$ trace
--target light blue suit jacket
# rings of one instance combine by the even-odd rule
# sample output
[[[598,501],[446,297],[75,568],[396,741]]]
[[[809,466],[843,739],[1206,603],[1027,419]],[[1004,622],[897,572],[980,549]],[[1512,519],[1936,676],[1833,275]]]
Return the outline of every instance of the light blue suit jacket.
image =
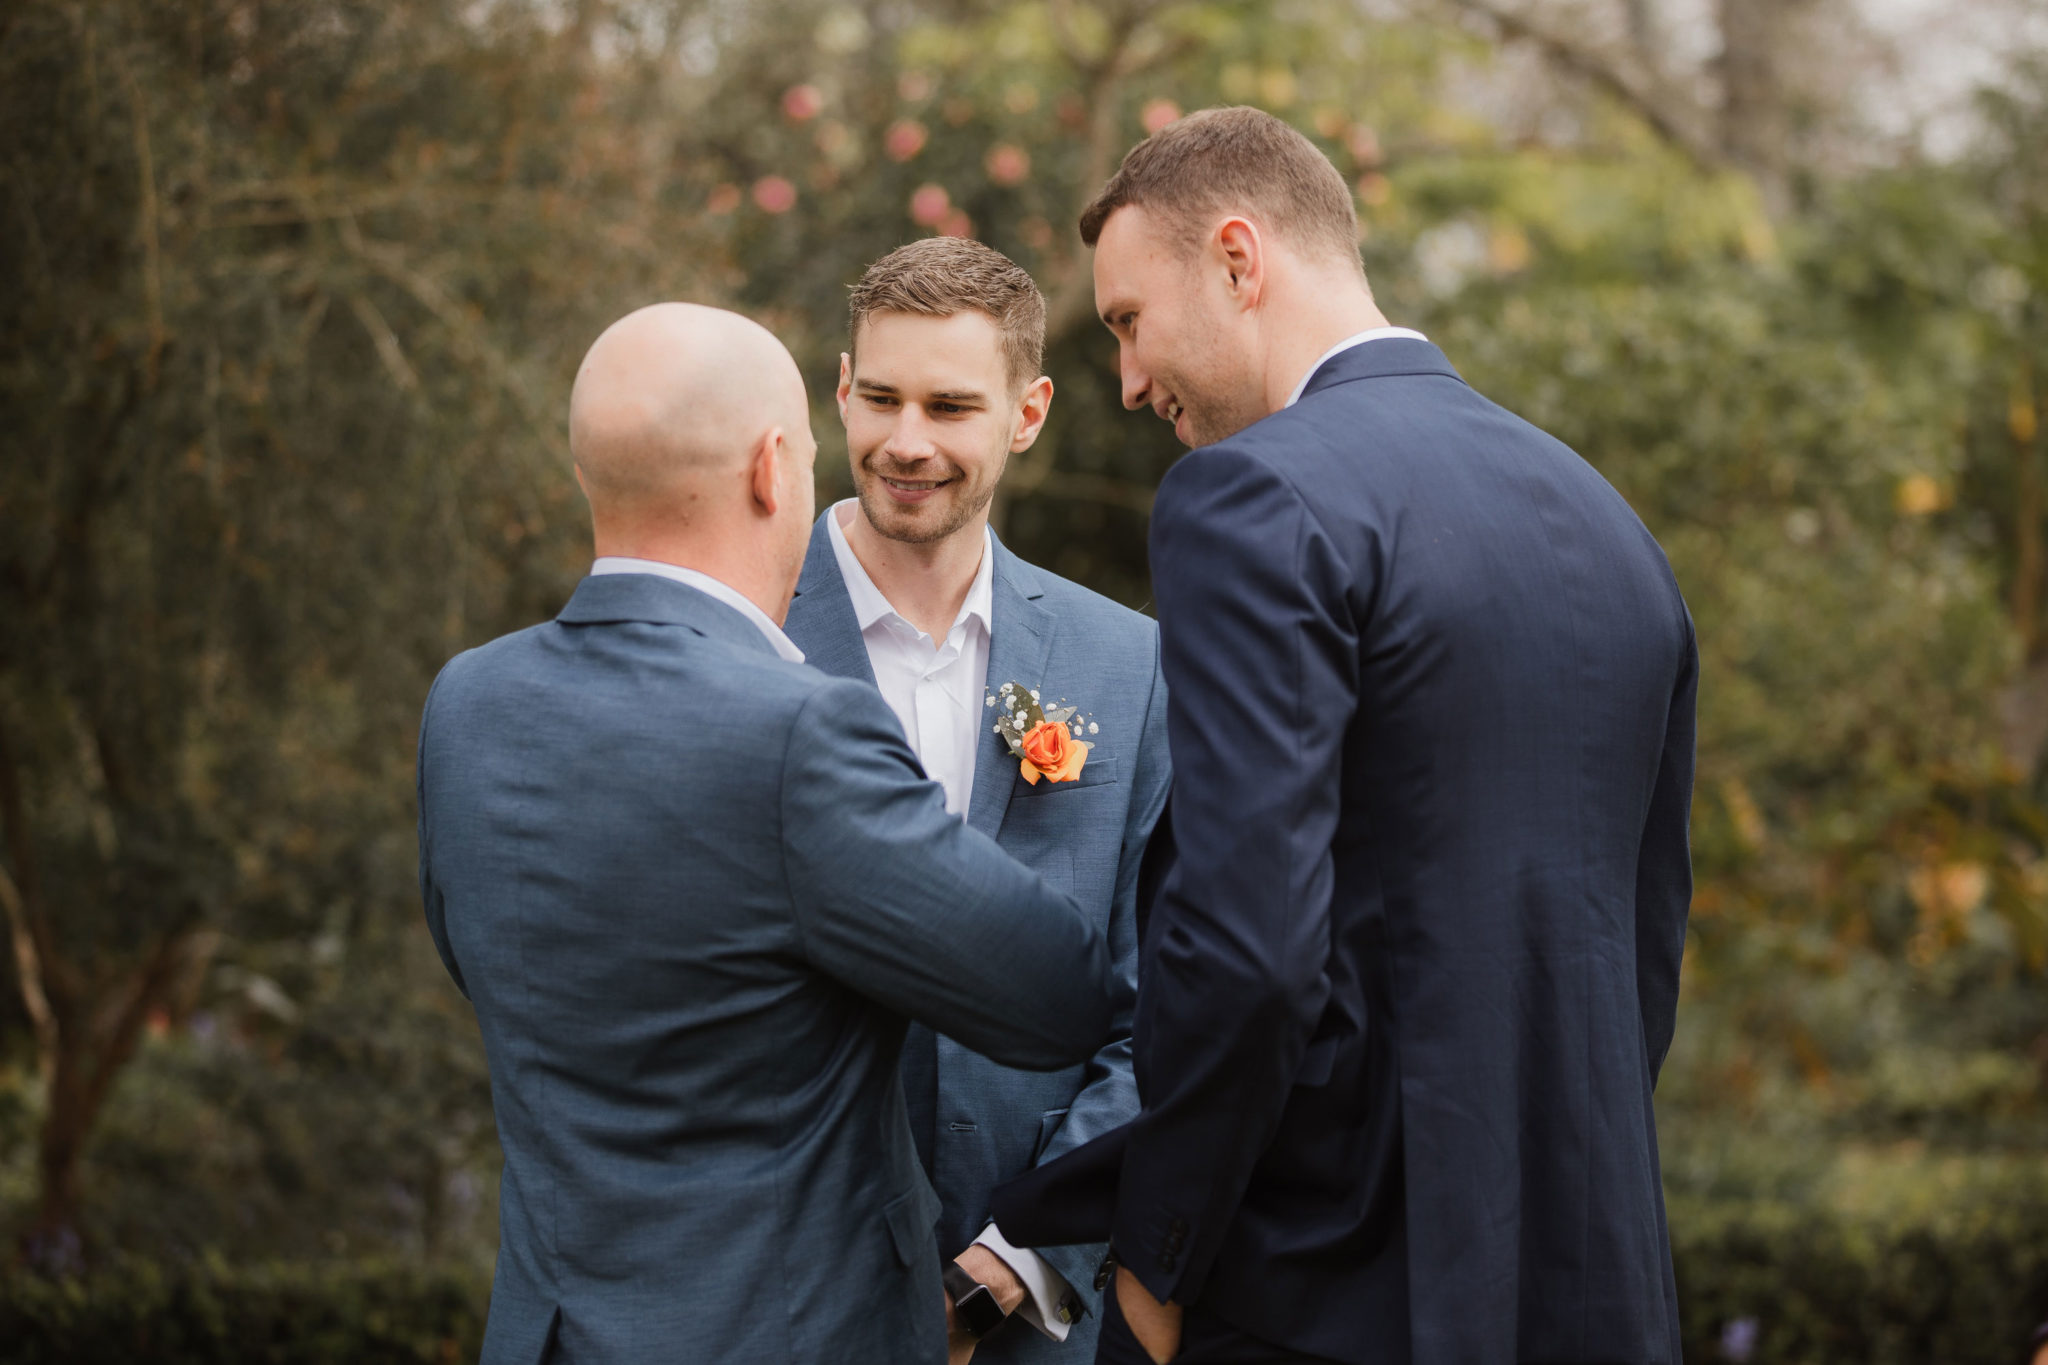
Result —
[[[922,1040],[914,1027],[905,1054],[906,1093],[920,1156],[942,1202],[937,1251],[948,1259],[965,1249],[988,1223],[988,1193],[998,1183],[1131,1120],[1139,1109],[1131,1067],[1130,1023],[1137,968],[1136,898],[1140,861],[1165,801],[1170,777],[1156,623],[1018,558],[996,541],[992,584],[993,614],[987,688],[1010,681],[1080,705],[1100,727],[1078,782],[1029,785],[990,722],[981,729],[967,823],[1075,899],[1107,939],[1120,989],[1114,1018],[1092,1060],[1057,1072],[1026,1073],[993,1061],[948,1037]],[[874,687],[875,678],[823,516],[816,526],[786,629],[812,665]],[[1104,1247],[1068,1246],[1039,1252],[1073,1285],[1087,1314],[1058,1345],[1021,1322],[1010,1322],[976,1350],[976,1365],[1092,1362],[1100,1312],[1093,1281]],[[1018,947],[1031,929],[1020,921],[1010,941]]]
[[[586,578],[558,618],[458,656],[437,678],[422,722],[419,762],[421,871],[428,923],[449,971],[474,1004],[483,1033],[504,1160],[500,1250],[483,1355],[485,1365],[733,1361],[942,1362],[943,1300],[932,1233],[940,1207],[919,1167],[896,1069],[907,1015],[1014,1065],[1075,1068],[1111,1028],[1112,980],[1104,937],[1069,900],[947,813],[876,691],[780,659],[740,613],[689,587],[648,574]]]

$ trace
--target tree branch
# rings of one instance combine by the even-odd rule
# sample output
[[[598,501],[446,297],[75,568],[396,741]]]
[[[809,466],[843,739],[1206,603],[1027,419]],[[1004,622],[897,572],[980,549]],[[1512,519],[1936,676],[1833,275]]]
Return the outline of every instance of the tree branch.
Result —
[[[147,386],[153,390],[157,382],[162,353],[168,339],[164,319],[159,215],[148,113],[140,87],[123,61],[121,72],[131,108],[139,178],[140,220],[138,229],[144,250],[144,281],[150,341],[145,367]]]
[[[1702,129],[1703,112],[1664,87],[1660,80],[1646,81],[1627,72],[1601,52],[1546,29],[1523,14],[1491,0],[1448,0],[1454,7],[1487,20],[1497,29],[1503,42],[1524,42],[1536,48],[1553,67],[1584,80],[1638,116],[1659,138],[1689,158],[1704,171],[1720,170],[1728,164],[1721,150]]]
[[[1149,52],[1142,52],[1138,41],[1143,23],[1171,6],[1173,0],[1137,4],[1120,13],[1112,28],[1109,49],[1099,58],[1090,58],[1071,37],[1062,39],[1062,49],[1079,69],[1086,87],[1084,99],[1091,116],[1080,193],[1061,238],[1068,243],[1068,251],[1050,272],[1058,281],[1048,302],[1046,332],[1048,344],[1062,338],[1094,316],[1091,274],[1082,269],[1082,246],[1071,227],[1106,182],[1123,151],[1116,94],[1122,81],[1183,51],[1186,45],[1159,45]],[[1052,5],[1057,31],[1066,31],[1065,4]]]
[[[12,874],[0,868],[0,900],[5,900],[25,997],[32,992],[38,999],[26,1002],[32,1021],[37,1026],[39,1048],[43,1041],[43,1028],[37,1009],[50,1013],[53,1026],[56,1018],[45,989],[45,964],[50,963],[55,949],[43,902],[38,863],[27,822],[18,771],[4,725],[0,723],[0,834],[4,834]]]
[[[82,1096],[85,1115],[96,1116],[121,1068],[132,1058],[151,1007],[157,1002],[173,979],[185,946],[196,925],[197,915],[189,915],[163,934],[140,969],[134,975],[126,999],[102,1012],[97,1041],[101,1041]]]
[[[343,244],[389,282],[398,286],[448,330],[461,353],[481,364],[488,375],[510,399],[538,437],[552,448],[560,445],[558,430],[535,406],[529,394],[521,387],[512,363],[488,339],[439,284],[410,267],[398,245],[365,239],[352,220],[342,219],[340,226]]]
[[[30,925],[28,910],[21,892],[4,867],[0,867],[0,905],[7,915],[21,998],[32,1025],[37,1047],[38,1073],[46,1087],[54,1074],[60,1037],[59,1023],[43,987],[41,960]]]
[[[417,374],[406,357],[402,345],[383,315],[365,295],[357,293],[349,297],[349,306],[372,341],[382,363],[400,391],[411,393],[420,387]]]

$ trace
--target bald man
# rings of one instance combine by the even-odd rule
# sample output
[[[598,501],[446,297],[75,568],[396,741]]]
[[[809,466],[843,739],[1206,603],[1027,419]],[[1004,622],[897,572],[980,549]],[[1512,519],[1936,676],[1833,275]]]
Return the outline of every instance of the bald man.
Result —
[[[571,403],[571,452],[592,512],[597,560],[559,617],[460,655],[443,670],[427,700],[419,747],[421,878],[429,926],[449,972],[477,1009],[502,1147],[501,1241],[483,1362],[944,1361],[948,1326],[933,1229],[940,1208],[919,1167],[897,1074],[906,1020],[915,1019],[1007,1065],[1052,1069],[1085,1061],[1109,1026],[1111,973],[1103,939],[1072,903],[946,811],[879,693],[809,668],[780,630],[811,530],[813,441],[800,374],[772,335],[729,312],[672,303],[634,312],[599,337],[578,372]]]

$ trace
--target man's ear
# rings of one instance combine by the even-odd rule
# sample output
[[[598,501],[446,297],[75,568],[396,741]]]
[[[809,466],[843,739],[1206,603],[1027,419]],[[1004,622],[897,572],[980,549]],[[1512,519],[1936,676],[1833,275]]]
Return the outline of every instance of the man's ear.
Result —
[[[839,415],[844,423],[851,390],[851,368],[850,353],[842,352],[840,358],[840,367],[836,398]]]
[[[1026,450],[1035,442],[1047,418],[1054,391],[1053,381],[1049,377],[1041,375],[1025,387],[1019,407],[1019,420],[1009,448],[1011,454],[1019,454]]]
[[[576,482],[588,501],[589,495],[588,484],[579,462],[572,462],[572,468]]]
[[[764,515],[772,517],[778,511],[783,494],[778,482],[786,441],[782,426],[773,426],[765,433],[750,456],[748,470],[750,494],[758,510]]]
[[[1229,290],[1246,307],[1256,303],[1263,290],[1265,255],[1263,238],[1257,225],[1244,217],[1234,216],[1224,220],[1217,228],[1211,244],[1229,276]]]

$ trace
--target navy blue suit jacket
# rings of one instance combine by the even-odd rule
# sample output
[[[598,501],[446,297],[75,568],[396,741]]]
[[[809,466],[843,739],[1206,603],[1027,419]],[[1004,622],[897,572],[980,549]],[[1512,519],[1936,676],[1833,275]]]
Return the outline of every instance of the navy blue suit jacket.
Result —
[[[1672,1036],[1690,884],[1687,836],[1697,659],[1690,619],[1661,550],[1617,493],[1571,450],[1468,389],[1434,345],[1406,339],[1367,342],[1322,365],[1299,403],[1182,460],[1162,482],[1150,536],[1175,770],[1169,822],[1175,850],[1148,923],[1134,1042],[1144,1111],[1126,1133],[1072,1159],[1114,1185],[1116,1252],[1156,1297],[1190,1303],[1275,1346],[1347,1362],[1678,1362],[1676,1309],[1654,1131],[1651,1090]]]
[[[419,760],[421,872],[429,929],[481,1024],[504,1160],[498,1257],[483,1362],[944,1361],[943,1299],[932,1233],[940,1208],[917,1162],[896,1070],[906,1016],[943,1030],[1009,1065],[1068,1069],[1088,1059],[1111,1024],[1111,974],[1103,937],[1070,900],[947,813],[876,691],[779,658],[738,611],[665,577],[631,574],[586,578],[558,618],[458,656],[436,680],[422,724]]]
[[[1089,1062],[1053,1072],[1029,1072],[1002,1065],[948,1038],[931,1038],[913,1025],[903,1074],[913,1134],[942,1206],[937,1252],[950,1260],[986,1227],[993,1186],[1127,1123],[1138,1111],[1129,1040],[1138,955],[1136,908],[1139,868],[1166,797],[1168,776],[1165,697],[1154,621],[1019,559],[995,538],[988,687],[1012,681],[1080,704],[1100,728],[1078,782],[1027,784],[992,724],[981,729],[967,823],[1075,900],[1108,941],[1119,994],[1112,1024]],[[874,686],[874,675],[823,516],[816,525],[786,629],[814,666]],[[1071,1326],[1067,1341],[1059,1344],[1015,1321],[976,1349],[976,1365],[1091,1360],[1099,1319],[1093,1280],[1106,1236],[1094,1244],[1047,1247],[1041,1253],[1070,1283],[1088,1316]]]

